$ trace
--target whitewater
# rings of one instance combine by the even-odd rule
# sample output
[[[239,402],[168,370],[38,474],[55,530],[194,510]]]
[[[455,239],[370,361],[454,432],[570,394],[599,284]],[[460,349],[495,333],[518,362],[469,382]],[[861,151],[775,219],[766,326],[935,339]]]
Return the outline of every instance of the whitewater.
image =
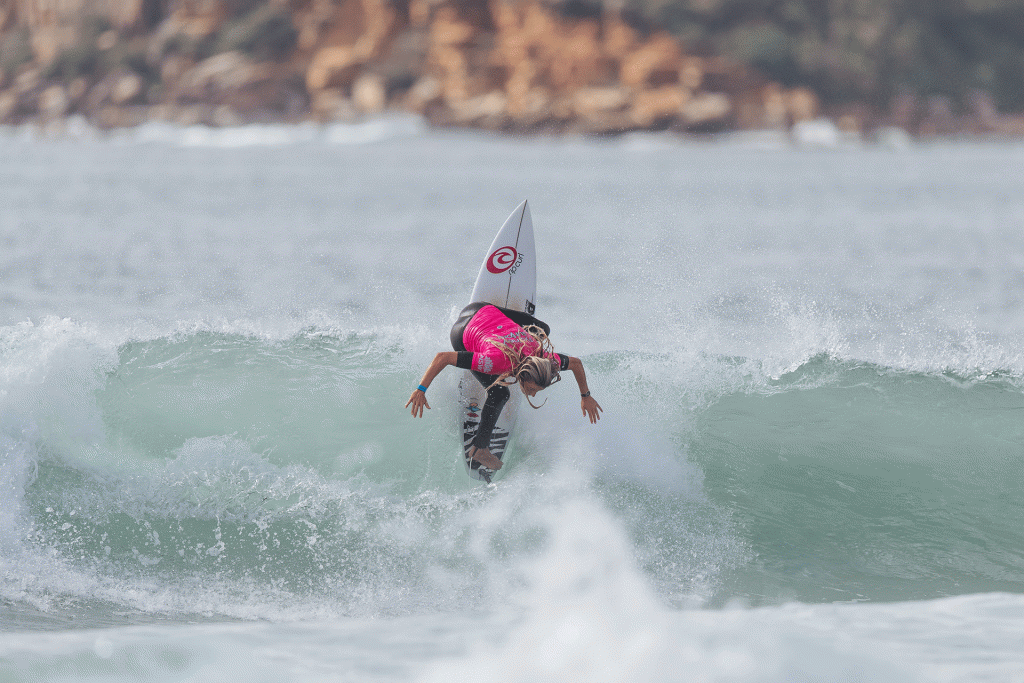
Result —
[[[153,125],[111,136],[83,130],[51,140],[24,129],[0,130],[0,681],[717,681],[1024,681],[1024,144],[984,141],[808,147],[774,136],[686,140],[656,134],[602,139],[513,138],[426,129],[415,119],[388,119],[349,126],[182,129]],[[538,316],[551,325],[555,349],[581,357],[604,417],[592,426],[581,415],[573,381],[554,385],[540,411],[527,410],[494,486],[469,480],[459,459],[454,372],[433,382],[426,418],[413,420],[403,406],[464,303],[499,223],[524,199],[531,201],[538,255]]]

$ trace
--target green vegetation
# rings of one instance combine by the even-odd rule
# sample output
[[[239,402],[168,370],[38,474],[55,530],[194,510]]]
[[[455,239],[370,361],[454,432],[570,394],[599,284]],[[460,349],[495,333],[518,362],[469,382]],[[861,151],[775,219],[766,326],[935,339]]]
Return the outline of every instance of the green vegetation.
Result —
[[[32,60],[32,54],[30,40],[30,32],[26,29],[16,29],[0,35],[0,72],[12,72],[18,67]]]
[[[217,43],[217,52],[237,50],[250,55],[259,60],[270,60],[281,61],[289,57],[296,44],[297,32],[291,20],[290,14],[283,8],[274,4],[266,4],[255,9],[241,17],[229,22],[220,33]]]
[[[942,95],[963,106],[978,89],[992,94],[1001,111],[1018,111],[1024,108],[1024,0],[628,0],[630,9],[667,27],[696,51],[722,53],[757,68],[773,79],[788,85],[809,85],[831,105],[858,100],[885,110],[901,91],[923,96]]]

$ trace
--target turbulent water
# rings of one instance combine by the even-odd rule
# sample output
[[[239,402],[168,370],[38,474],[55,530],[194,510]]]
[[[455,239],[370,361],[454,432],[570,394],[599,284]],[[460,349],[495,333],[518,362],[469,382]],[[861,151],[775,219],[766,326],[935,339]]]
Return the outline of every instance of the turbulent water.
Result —
[[[122,137],[40,140],[21,130],[0,137],[0,681],[119,680],[360,681],[1015,681],[1024,673],[1024,146],[990,143],[802,148],[769,138],[690,143],[652,135],[614,140],[521,140],[425,131],[411,120],[332,128],[142,129]],[[415,421],[402,407],[467,297],[485,250],[506,215],[524,198],[531,200],[538,250],[538,316],[551,324],[556,349],[581,357],[604,417],[593,427],[581,416],[572,378],[550,389],[544,408],[524,414],[504,468],[490,487],[468,479],[458,458],[454,374],[442,374],[430,388],[427,416]]]

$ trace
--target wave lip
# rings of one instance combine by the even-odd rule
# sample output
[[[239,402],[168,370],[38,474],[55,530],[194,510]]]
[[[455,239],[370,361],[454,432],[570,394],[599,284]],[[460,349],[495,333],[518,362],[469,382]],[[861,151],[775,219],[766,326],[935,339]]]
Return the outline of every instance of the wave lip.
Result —
[[[723,395],[695,418],[689,456],[704,469],[707,495],[730,509],[759,559],[736,580],[741,592],[757,599],[796,597],[811,601],[926,598],[984,591],[1018,591],[1024,589],[1024,507],[1018,496],[1023,480],[1019,456],[1024,430],[1020,423],[1024,400],[1019,378],[999,373],[956,374],[911,372],[821,356],[762,386]]]
[[[457,464],[458,440],[447,428],[452,419],[412,420],[397,406],[422,368],[422,331],[350,332],[332,325],[266,333],[240,326],[194,326],[116,343],[67,320],[4,329],[3,462],[0,483],[7,555],[1,588],[5,597],[50,609],[53,591],[73,599],[125,605],[139,613],[212,614],[242,618],[412,614],[474,600],[452,577],[462,562],[473,566],[468,583],[490,591],[493,556],[480,561],[466,555],[475,513],[528,525],[483,490],[465,479]],[[633,367],[627,352],[588,359],[595,385],[621,383],[624,391],[610,392],[600,430],[566,431],[576,405],[558,402],[534,416],[503,485],[546,510],[558,466],[574,467],[581,484],[623,526],[641,573],[668,605],[723,604],[736,595],[755,603],[893,600],[1024,589],[1024,509],[1018,501],[1021,381],[1013,372],[917,372],[820,355],[774,378],[747,358],[708,358],[680,371]],[[548,533],[536,523],[510,546],[501,546],[510,558],[528,556]],[[56,583],[37,570],[48,556],[59,561]],[[656,400],[667,392],[691,402],[681,406]],[[455,391],[441,380],[435,391]]]

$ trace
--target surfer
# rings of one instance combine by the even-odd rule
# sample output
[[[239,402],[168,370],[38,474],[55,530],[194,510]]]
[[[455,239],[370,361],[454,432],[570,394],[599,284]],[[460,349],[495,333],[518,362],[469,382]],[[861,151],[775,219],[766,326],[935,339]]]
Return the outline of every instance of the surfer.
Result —
[[[451,341],[454,351],[439,352],[429,366],[405,407],[411,406],[412,417],[422,417],[424,407],[430,409],[425,393],[431,382],[445,367],[452,366],[470,370],[474,377],[487,389],[487,396],[469,456],[485,468],[496,470],[502,468],[502,462],[490,452],[489,447],[495,424],[510,395],[509,386],[517,383],[533,408],[540,408],[529,400],[540,391],[560,380],[560,371],[572,371],[580,390],[582,413],[592,423],[596,423],[602,410],[588,388],[584,369],[580,359],[563,354],[556,354],[548,338],[549,326],[524,312],[505,309],[486,303],[472,303],[463,310],[451,331]]]

